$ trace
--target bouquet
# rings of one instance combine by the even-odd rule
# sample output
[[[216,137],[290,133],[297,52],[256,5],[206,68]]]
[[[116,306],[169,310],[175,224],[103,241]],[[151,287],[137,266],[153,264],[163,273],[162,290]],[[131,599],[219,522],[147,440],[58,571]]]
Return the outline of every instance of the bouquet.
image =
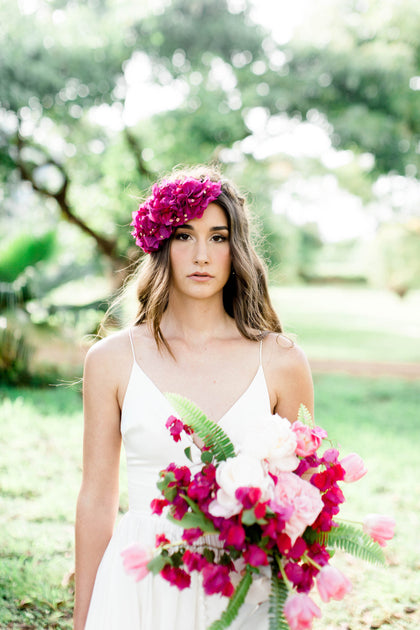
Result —
[[[218,593],[230,599],[220,619],[211,624],[210,630],[222,630],[229,627],[237,615],[250,589],[256,591],[260,602],[269,598],[269,630],[304,630],[312,627],[313,617],[321,617],[321,611],[309,594],[316,584],[321,600],[342,599],[351,588],[350,580],[329,563],[336,547],[370,562],[381,564],[385,562],[382,548],[393,535],[395,522],[387,516],[369,515],[361,527],[337,520],[340,507],[345,499],[339,482],[355,482],[367,472],[362,459],[355,452],[340,459],[339,450],[329,445],[326,431],[313,423],[310,412],[301,404],[297,421],[291,424],[287,419],[276,416],[264,417],[259,433],[246,436],[237,453],[229,438],[219,425],[211,421],[189,400],[171,393],[168,398],[181,419],[171,416],[165,424],[175,441],[180,441],[182,432],[199,437],[203,446],[198,470],[193,474],[191,468],[170,463],[160,474],[157,486],[162,495],[151,502],[153,513],[162,514],[182,528],[181,540],[171,541],[163,534],[157,536],[154,551],[134,545],[122,552],[125,569],[138,580],[150,573],[157,574],[180,589],[189,588],[193,571],[201,573],[204,592],[208,595]],[[191,460],[191,446],[184,451]]]

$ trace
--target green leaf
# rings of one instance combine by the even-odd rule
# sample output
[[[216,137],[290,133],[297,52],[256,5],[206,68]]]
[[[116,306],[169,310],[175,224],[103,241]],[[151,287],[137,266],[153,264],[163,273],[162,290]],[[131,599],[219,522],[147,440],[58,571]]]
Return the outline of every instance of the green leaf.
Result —
[[[284,615],[284,605],[288,594],[288,590],[284,580],[279,578],[277,574],[278,570],[276,565],[272,563],[271,590],[269,600],[269,630],[291,630]]]
[[[304,404],[300,404],[300,406],[298,412],[297,420],[313,428],[314,428],[315,425],[311,414],[307,408]]]
[[[173,472],[167,472],[164,477],[164,478],[157,482],[157,486],[160,491],[163,492],[171,482],[175,481],[175,476]]]
[[[243,510],[241,520],[243,525],[250,525],[248,526],[255,524],[257,521],[254,510],[253,509],[249,509],[247,510]]]
[[[215,558],[215,554],[214,550],[205,547],[202,553],[208,562],[213,563]]]
[[[235,591],[229,601],[227,607],[222,614],[219,620],[212,623],[208,630],[224,630],[229,627],[237,616],[240,608],[244,601],[252,582],[252,573],[247,566],[245,575],[244,576],[236,587]]]
[[[385,565],[385,558],[383,550],[379,544],[373,540],[359,528],[347,523],[344,523],[333,529],[326,536],[326,541],[327,547],[338,548],[354,556],[374,564]]]
[[[187,458],[192,462],[193,460],[192,461],[191,451],[191,447],[188,447],[184,449],[184,452]]]
[[[166,397],[185,424],[190,425],[195,433],[203,442],[217,461],[219,462],[235,456],[235,449],[227,434],[221,428],[218,424],[210,420],[193,402],[186,398],[177,394],[167,393]]]
[[[213,458],[213,456],[211,452],[209,451],[203,451],[201,454],[201,461],[205,464],[209,464],[212,462]]]
[[[196,528],[200,528],[204,533],[218,533],[214,527],[213,523],[202,514],[198,514],[187,512],[182,519],[177,519],[172,515],[168,513],[167,517],[170,521],[184,529]]]
[[[166,564],[170,564],[170,560],[169,560],[168,556],[164,557],[161,555],[157,555],[151,560],[147,563],[147,569],[152,573],[155,575],[159,573],[163,568]]]

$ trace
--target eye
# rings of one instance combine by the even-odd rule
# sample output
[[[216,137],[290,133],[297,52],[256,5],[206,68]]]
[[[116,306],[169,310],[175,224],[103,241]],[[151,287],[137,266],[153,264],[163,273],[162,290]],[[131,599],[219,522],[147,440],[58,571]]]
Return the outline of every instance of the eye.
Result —
[[[190,238],[190,234],[186,232],[177,232],[175,235],[175,240],[186,241]]]
[[[228,237],[224,235],[220,234],[214,234],[212,238],[213,241],[219,243],[226,242],[228,239]]]

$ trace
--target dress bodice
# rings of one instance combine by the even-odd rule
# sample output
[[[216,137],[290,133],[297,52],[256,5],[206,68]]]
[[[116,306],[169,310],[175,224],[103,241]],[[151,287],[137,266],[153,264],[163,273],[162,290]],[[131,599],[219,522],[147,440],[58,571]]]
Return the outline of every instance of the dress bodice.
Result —
[[[164,395],[142,369],[134,358],[121,415],[121,430],[127,461],[128,490],[130,509],[141,512],[150,510],[150,501],[159,494],[156,487],[159,472],[171,462],[184,465],[191,465],[184,453],[184,448],[191,445],[191,440],[183,434],[181,441],[175,444],[165,424],[169,416],[177,414]],[[260,420],[271,413],[270,400],[261,360],[256,373],[248,387],[223,416],[218,423],[229,436],[236,449],[240,448],[241,442],[250,430],[257,431]],[[198,448],[193,445],[192,450],[193,457],[198,463],[200,454]]]

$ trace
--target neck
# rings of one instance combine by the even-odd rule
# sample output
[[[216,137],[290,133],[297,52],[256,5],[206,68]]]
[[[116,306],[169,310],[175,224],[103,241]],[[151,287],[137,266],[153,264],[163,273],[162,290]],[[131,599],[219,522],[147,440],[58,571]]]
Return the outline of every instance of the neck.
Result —
[[[189,345],[201,345],[211,338],[222,337],[232,333],[232,328],[236,327],[234,321],[224,310],[222,296],[215,296],[208,300],[188,298],[184,296],[180,299],[175,295],[170,295],[168,307],[162,317],[161,328],[164,335],[168,340],[176,338],[184,340]]]

